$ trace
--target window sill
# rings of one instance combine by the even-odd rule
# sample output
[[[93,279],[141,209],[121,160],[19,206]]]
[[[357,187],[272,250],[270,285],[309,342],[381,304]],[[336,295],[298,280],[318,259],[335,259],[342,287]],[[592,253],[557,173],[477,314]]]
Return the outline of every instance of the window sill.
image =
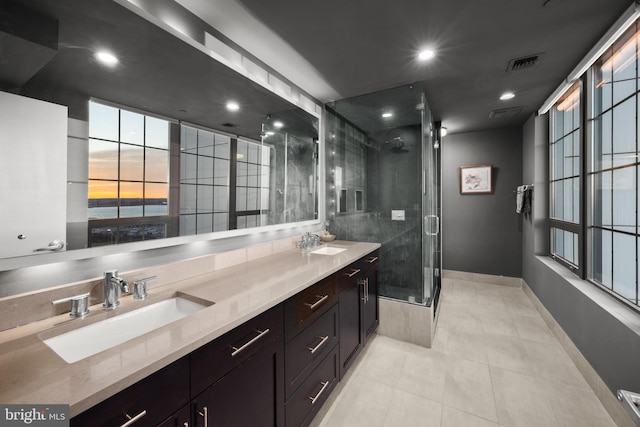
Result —
[[[548,256],[541,256],[535,255],[538,260],[567,282],[597,305],[630,329],[637,335],[640,336],[640,314],[627,305],[594,284],[575,276],[575,274]]]

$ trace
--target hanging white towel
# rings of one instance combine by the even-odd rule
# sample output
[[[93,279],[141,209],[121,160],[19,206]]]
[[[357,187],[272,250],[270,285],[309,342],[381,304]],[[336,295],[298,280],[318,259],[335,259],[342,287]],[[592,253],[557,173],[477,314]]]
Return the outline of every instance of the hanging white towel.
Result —
[[[516,213],[520,213],[527,212],[530,208],[530,204],[528,199],[528,195],[530,187],[529,185],[521,185],[517,187],[516,196]]]

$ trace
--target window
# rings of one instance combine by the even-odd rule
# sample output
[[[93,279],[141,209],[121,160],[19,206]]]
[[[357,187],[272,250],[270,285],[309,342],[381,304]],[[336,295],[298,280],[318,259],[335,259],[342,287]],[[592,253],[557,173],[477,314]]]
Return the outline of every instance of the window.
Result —
[[[639,58],[638,47],[640,38],[639,25],[637,21],[593,64],[582,81],[573,86],[553,107],[550,114],[550,211],[551,255],[586,279],[600,286],[635,308],[639,306],[638,284],[640,273],[640,233],[639,153],[638,138],[640,126]]]
[[[601,285],[637,305],[638,301],[638,249],[640,242],[638,231],[638,145],[637,141],[639,104],[638,87],[638,33],[636,24],[593,65],[591,76],[592,106],[589,119],[593,131],[589,142],[591,157],[588,167],[588,174],[592,191],[589,227],[590,243],[589,247],[590,255],[589,279]]]
[[[551,132],[550,155],[550,175],[551,199],[550,210],[551,236],[551,254],[571,268],[580,271],[582,266],[580,261],[582,234],[580,230],[581,200],[580,194],[581,154],[582,139],[581,124],[581,92],[580,85],[576,84],[551,110],[550,120]]]
[[[232,140],[229,136],[181,124],[180,185],[180,235],[187,235],[200,234],[228,230],[229,226],[230,159]]]
[[[89,246],[135,241],[164,237],[166,233],[166,224],[153,218],[169,215],[169,121],[91,101],[89,105],[89,180],[88,217],[90,224]],[[125,219],[147,217],[148,221],[129,221]]]
[[[270,145],[254,143],[244,140],[238,140],[237,144],[236,193],[236,216],[238,229],[267,225],[267,213],[269,209],[270,195],[269,187],[270,183],[270,167],[272,151]]]

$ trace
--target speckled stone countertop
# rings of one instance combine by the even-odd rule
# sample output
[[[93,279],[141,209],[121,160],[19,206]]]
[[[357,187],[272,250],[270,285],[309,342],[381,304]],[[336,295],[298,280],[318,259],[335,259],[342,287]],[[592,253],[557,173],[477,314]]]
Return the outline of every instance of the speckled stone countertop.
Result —
[[[80,413],[256,316],[380,247],[377,243],[335,241],[328,245],[347,249],[335,255],[319,255],[290,250],[159,287],[150,290],[150,298],[143,301],[133,300],[131,296],[121,297],[121,307],[107,313],[98,305],[91,307],[91,314],[83,319],[72,319],[66,314],[0,332],[0,402],[4,404],[69,404],[71,417]],[[176,295],[215,303],[191,315],[97,354],[71,364],[67,363],[45,344],[43,340],[97,321],[148,305]]]

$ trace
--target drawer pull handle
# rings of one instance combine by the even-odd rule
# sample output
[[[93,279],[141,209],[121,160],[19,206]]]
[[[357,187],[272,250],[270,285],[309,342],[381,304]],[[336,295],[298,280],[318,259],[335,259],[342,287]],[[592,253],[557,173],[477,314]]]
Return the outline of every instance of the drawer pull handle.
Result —
[[[319,295],[315,296],[319,298],[319,300],[312,304],[313,303],[304,303],[312,310],[313,310],[326,301],[329,297],[328,293],[327,295],[321,296]]]
[[[366,262],[371,263],[369,264],[373,263],[378,260],[378,257],[374,257],[376,256],[372,257],[366,260]]]
[[[147,410],[144,410],[134,417],[132,417],[127,414],[125,414],[128,420],[127,422],[121,425],[121,427],[128,427],[130,426],[139,420],[146,415]]]
[[[315,347],[307,347],[311,354],[313,354],[328,340],[329,336],[328,335],[323,337],[318,337],[322,339],[321,340]]]
[[[208,410],[207,406],[203,406],[203,411],[201,412],[198,411],[198,415],[202,416],[204,420],[204,427],[208,427]]]
[[[358,269],[352,269],[352,272],[350,273],[346,273],[344,274],[348,277],[352,277],[357,274],[362,270]]]
[[[308,396],[310,397],[307,398],[311,401],[312,406],[322,394],[330,383],[329,381],[324,381],[326,382],[321,382],[322,387],[318,393],[313,397]]]
[[[259,333],[258,334],[258,335],[240,347],[235,347],[233,346],[231,347],[233,351],[231,354],[232,358],[238,354],[243,351],[257,341],[262,337],[270,332],[268,328],[263,331],[257,330],[254,331]]]

